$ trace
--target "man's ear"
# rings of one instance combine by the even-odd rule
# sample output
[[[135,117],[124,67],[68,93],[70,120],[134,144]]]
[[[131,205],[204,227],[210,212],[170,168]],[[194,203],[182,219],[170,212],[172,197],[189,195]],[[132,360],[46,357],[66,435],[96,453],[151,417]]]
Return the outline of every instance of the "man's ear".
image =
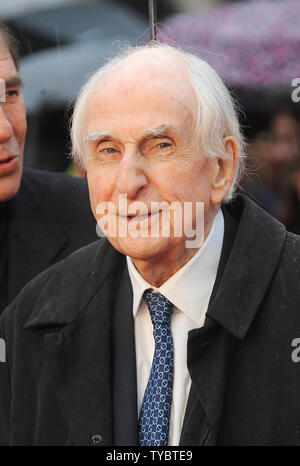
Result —
[[[225,150],[227,156],[222,157],[218,157],[215,159],[214,170],[214,175],[212,180],[211,201],[214,204],[220,204],[225,196],[229,191],[233,182],[234,177],[236,169],[238,156],[238,146],[236,141],[234,137],[228,136],[230,137],[224,137],[223,141]]]

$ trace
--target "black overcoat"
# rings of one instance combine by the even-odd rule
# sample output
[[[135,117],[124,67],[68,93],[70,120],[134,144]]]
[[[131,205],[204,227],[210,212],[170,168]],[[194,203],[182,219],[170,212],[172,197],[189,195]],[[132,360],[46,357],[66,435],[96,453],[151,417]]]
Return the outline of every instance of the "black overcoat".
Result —
[[[25,168],[19,192],[8,204],[8,226],[7,243],[8,247],[6,289],[0,291],[6,295],[5,301],[8,305],[26,283],[53,264],[65,258],[75,250],[96,240],[96,223],[91,212],[86,180],[75,178],[68,175],[48,172]]]
[[[135,445],[137,441],[136,380],[132,309],[132,293],[125,258],[104,240],[81,249],[59,264],[55,265],[30,283],[4,313],[1,320],[1,337],[6,341],[6,362],[0,363],[1,443],[17,445]],[[223,209],[225,220],[225,234],[220,264],[204,327],[189,332],[187,362],[192,381],[181,437],[181,445],[300,445],[300,364],[297,349],[300,333],[300,237],[286,232],[283,226],[246,197],[240,195]]]

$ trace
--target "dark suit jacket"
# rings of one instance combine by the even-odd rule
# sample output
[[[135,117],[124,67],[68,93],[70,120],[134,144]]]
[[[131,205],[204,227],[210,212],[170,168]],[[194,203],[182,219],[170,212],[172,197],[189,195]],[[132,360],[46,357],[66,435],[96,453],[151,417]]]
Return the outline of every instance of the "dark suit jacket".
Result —
[[[8,227],[7,239],[8,243],[7,284],[6,297],[7,304],[14,298],[26,283],[51,265],[65,258],[75,250],[96,240],[96,223],[92,215],[89,202],[87,184],[85,180],[77,179],[65,174],[52,173],[30,169],[24,169],[21,186],[17,195],[9,202]]]
[[[132,308],[132,292],[125,259],[104,240],[81,249],[31,282],[5,312],[0,322],[2,338],[6,341],[7,361],[0,364],[0,437],[3,444],[40,445],[137,445],[137,415],[135,359]],[[180,445],[295,445],[300,443],[300,366],[292,356],[294,339],[300,336],[300,240],[245,196],[238,196],[233,203],[223,208],[225,219],[225,236],[220,264],[204,327],[190,331],[188,339],[188,366],[192,381],[181,437]]]

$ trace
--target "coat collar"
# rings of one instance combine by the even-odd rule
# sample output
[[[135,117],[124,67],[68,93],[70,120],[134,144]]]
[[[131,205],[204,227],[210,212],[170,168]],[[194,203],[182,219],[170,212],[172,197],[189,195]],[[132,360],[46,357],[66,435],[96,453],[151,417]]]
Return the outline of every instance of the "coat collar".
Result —
[[[210,303],[206,316],[218,322],[230,332],[235,337],[242,340],[245,336],[266,293],[277,268],[286,239],[286,230],[284,226],[261,208],[249,198],[243,195],[237,195],[235,201],[223,207],[223,211],[225,215],[225,232],[224,245],[229,231],[230,216],[239,221],[235,237],[226,265],[214,296]]]
[[[102,240],[91,244],[73,253],[65,260],[53,266],[49,271],[50,275],[38,298],[26,323],[25,328],[33,328],[53,326],[65,326],[80,318],[81,316],[89,306],[94,296],[104,290],[110,285],[114,288],[117,282],[116,280],[111,284],[112,277],[117,277],[118,273],[126,262],[125,257],[111,247],[107,240]]]
[[[201,328],[190,331],[188,341],[188,359],[187,363],[192,380],[192,384],[181,435],[181,445],[213,445],[217,443],[218,431],[222,413],[224,395],[229,371],[238,340],[244,339],[267,291],[278,265],[286,237],[286,232],[283,226],[271,217],[245,196],[238,196],[235,202],[224,207],[225,225],[225,233],[221,260],[215,286],[207,313],[206,324]]]

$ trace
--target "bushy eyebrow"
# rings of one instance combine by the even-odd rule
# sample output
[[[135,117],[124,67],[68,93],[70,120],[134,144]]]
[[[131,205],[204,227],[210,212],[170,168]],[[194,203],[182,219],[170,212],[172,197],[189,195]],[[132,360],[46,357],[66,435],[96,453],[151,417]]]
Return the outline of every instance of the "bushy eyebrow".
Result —
[[[18,88],[23,87],[23,83],[19,75],[15,75],[6,80],[0,78],[0,102],[6,102],[6,95],[7,89],[18,87]]]
[[[163,124],[155,128],[149,128],[145,129],[144,134],[144,136],[148,138],[151,137],[156,137],[165,136],[166,133],[172,129],[173,128],[169,125],[167,124]]]
[[[95,142],[103,138],[108,136],[112,136],[112,132],[110,131],[102,130],[104,131],[99,130],[95,130],[86,136],[85,140],[88,141]]]
[[[172,126],[171,126],[167,124],[163,124],[155,128],[148,128],[144,130],[143,135],[143,136],[147,138],[164,136],[166,133],[172,129]],[[110,131],[106,130],[95,130],[86,136],[85,140],[88,142],[96,142],[104,138],[105,137],[110,137],[114,134]]]
[[[17,76],[14,76],[5,81],[6,88],[7,87],[23,87],[23,82],[20,76],[16,75]]]

